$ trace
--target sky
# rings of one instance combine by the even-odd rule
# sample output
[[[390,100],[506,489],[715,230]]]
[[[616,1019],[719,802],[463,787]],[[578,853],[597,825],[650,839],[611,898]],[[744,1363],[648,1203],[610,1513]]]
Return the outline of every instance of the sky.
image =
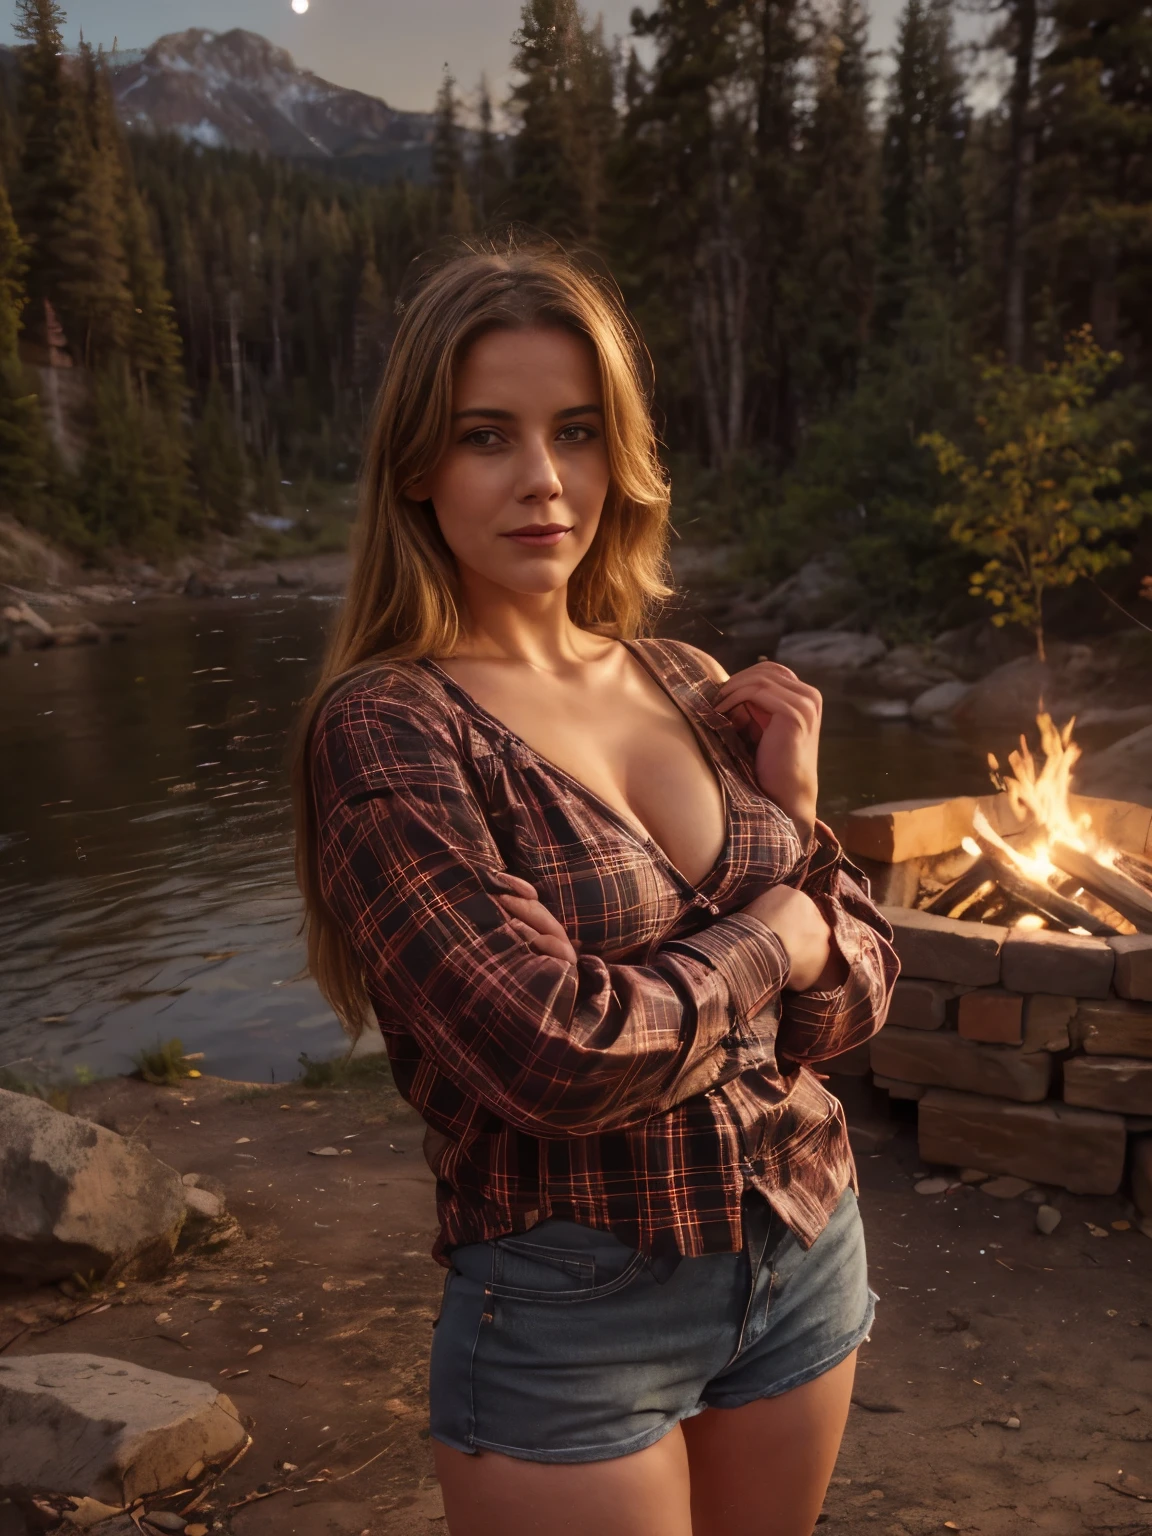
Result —
[[[145,47],[161,35],[195,26],[220,31],[239,26],[265,36],[292,53],[298,64],[335,83],[363,90],[401,109],[430,110],[446,64],[467,93],[485,71],[497,93],[507,84],[511,39],[521,12],[521,0],[312,0],[305,16],[294,15],[289,0],[61,0],[68,14],[67,41],[73,46],[81,31],[93,44]],[[635,0],[585,0],[585,12],[603,14],[607,35],[626,34]],[[894,20],[902,0],[873,0],[872,47],[887,50],[892,44]],[[6,40],[15,10],[15,0],[0,0],[0,40]]]

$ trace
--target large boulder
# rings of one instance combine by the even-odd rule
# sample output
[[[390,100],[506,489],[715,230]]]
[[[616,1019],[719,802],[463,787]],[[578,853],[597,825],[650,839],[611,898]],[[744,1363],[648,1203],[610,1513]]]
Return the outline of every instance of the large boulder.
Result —
[[[1152,807],[1152,724],[1121,739],[1102,751],[1086,756],[1075,773],[1075,788],[1081,794],[1132,802]]]
[[[811,630],[795,632],[784,637],[777,648],[775,660],[803,675],[810,672],[858,670],[869,665],[885,655],[887,649],[883,640],[876,636],[851,631]]]
[[[0,1359],[0,1492],[82,1495],[117,1505],[176,1486],[195,1463],[221,1464],[246,1440],[246,1431],[232,1402],[209,1383],[183,1379],[118,1360],[87,1354],[46,1354]]]
[[[161,1272],[170,1259],[185,1215],[185,1191],[178,1174],[142,1147],[102,1127],[58,1111],[37,1098],[0,1090],[0,1273],[47,1283],[78,1274],[149,1276]]]

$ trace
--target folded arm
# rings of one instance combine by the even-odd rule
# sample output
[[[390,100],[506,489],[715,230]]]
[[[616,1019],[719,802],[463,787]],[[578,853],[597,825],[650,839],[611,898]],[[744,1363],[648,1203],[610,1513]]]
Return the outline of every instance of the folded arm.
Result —
[[[738,1036],[780,991],[789,969],[786,952],[770,930],[737,913],[710,926],[706,952],[674,944],[657,951],[647,965],[617,965],[583,954],[574,963],[533,949],[497,898],[508,889],[507,874],[461,760],[432,739],[409,708],[363,692],[329,707],[316,732],[312,752],[324,896],[362,963],[369,992],[381,1013],[403,1023],[438,1070],[507,1123],[539,1137],[592,1134],[643,1121],[721,1080],[737,1046]]]

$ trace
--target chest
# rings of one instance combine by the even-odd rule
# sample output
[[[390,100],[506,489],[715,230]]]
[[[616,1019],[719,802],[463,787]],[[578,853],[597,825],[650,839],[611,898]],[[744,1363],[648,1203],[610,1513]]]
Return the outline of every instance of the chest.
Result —
[[[470,679],[470,690],[486,710],[514,735],[504,750],[529,774],[536,759],[540,780],[552,779],[554,795],[541,787],[543,797],[564,800],[566,788],[579,800],[581,792],[592,810],[607,811],[641,844],[651,844],[690,886],[703,880],[719,859],[726,841],[727,809],[724,777],[691,719],[652,679],[633,668],[596,686],[567,687],[553,680],[503,687],[499,678]]]

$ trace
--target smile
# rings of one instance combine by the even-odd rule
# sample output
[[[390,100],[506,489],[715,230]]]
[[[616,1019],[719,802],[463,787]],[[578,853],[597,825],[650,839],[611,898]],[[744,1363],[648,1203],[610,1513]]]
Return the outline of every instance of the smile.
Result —
[[[572,530],[570,526],[554,523],[545,525],[526,525],[501,536],[525,546],[534,548],[549,547],[558,544]]]

